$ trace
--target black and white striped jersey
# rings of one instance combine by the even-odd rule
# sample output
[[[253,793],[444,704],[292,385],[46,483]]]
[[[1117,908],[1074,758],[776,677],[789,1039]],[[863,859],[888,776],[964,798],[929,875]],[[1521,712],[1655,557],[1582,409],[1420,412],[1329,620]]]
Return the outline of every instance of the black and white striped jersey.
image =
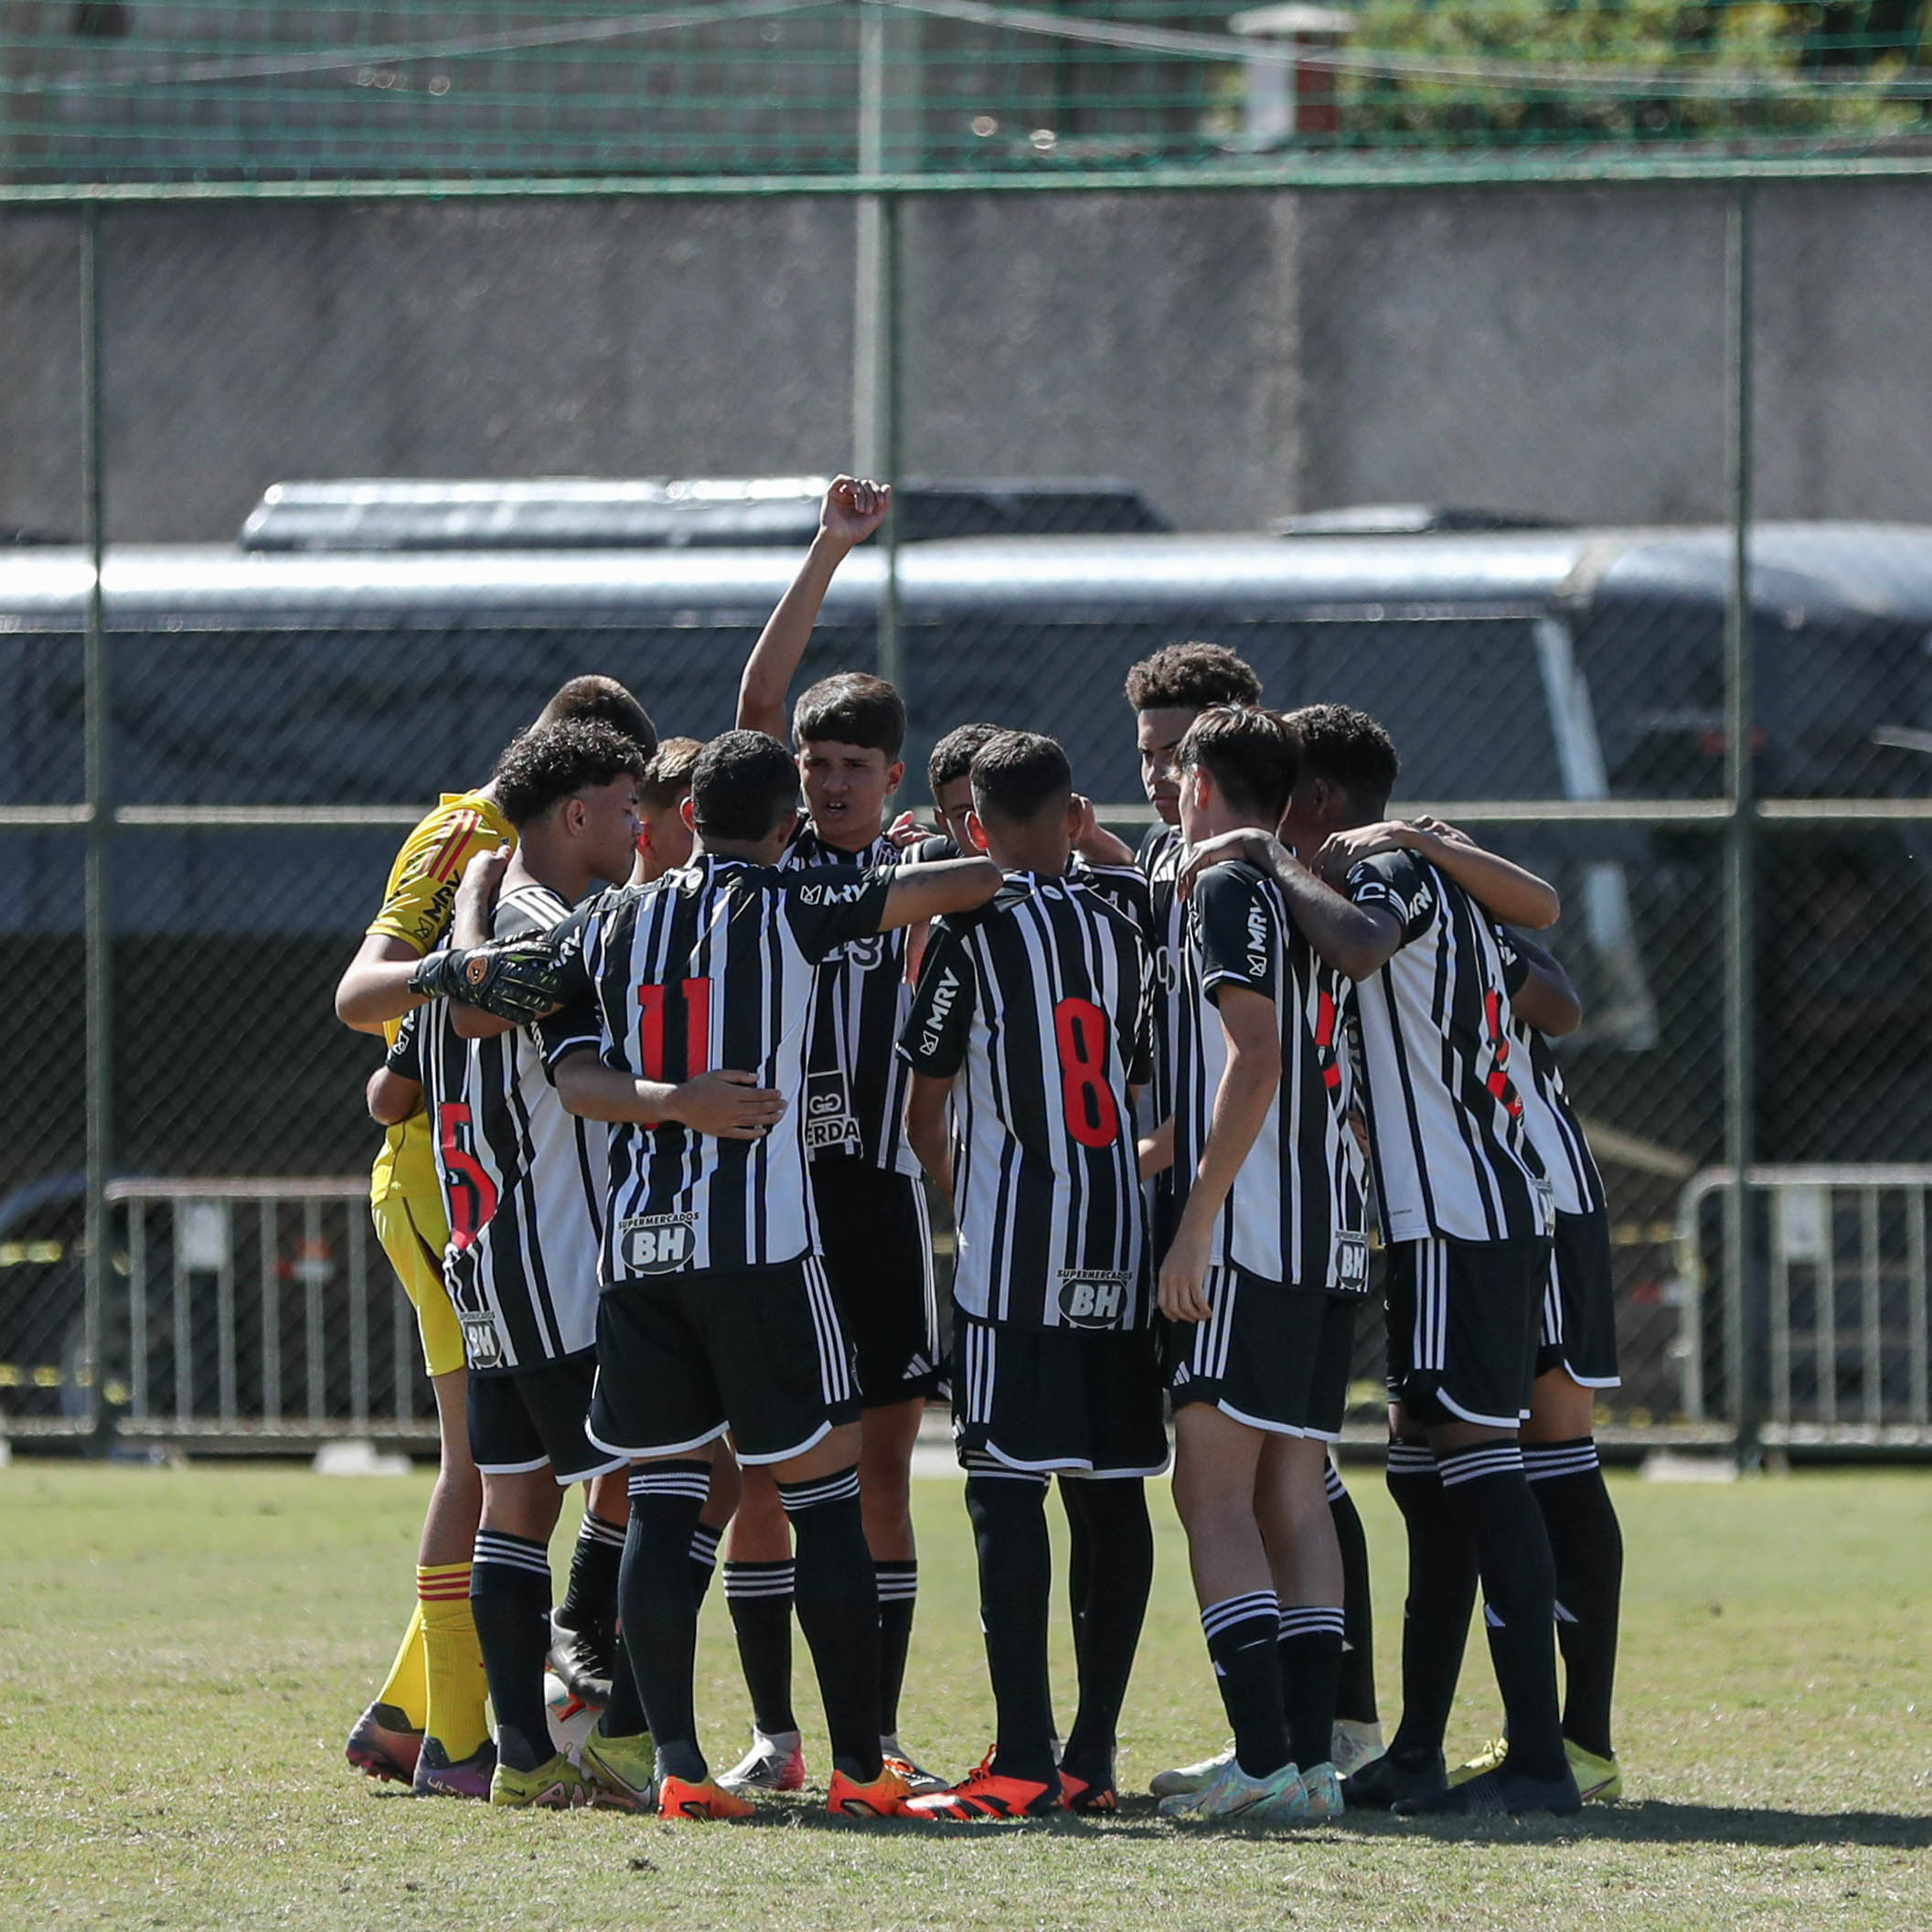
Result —
[[[1179,829],[1157,823],[1142,841],[1137,861],[1148,884],[1148,942],[1157,992],[1154,1074],[1151,1088],[1151,1120],[1156,1126],[1172,1114],[1175,1103],[1176,1045],[1179,1025],[1181,955],[1186,938],[1186,906],[1177,889],[1178,874],[1187,850]]]
[[[903,1137],[907,1071],[894,1050],[910,1006],[906,928],[854,939],[836,950],[820,966],[809,1048],[806,1134],[810,1157],[853,1156],[886,1171],[916,1176],[919,1163]],[[803,819],[781,863],[785,870],[896,866],[923,856],[922,850],[903,851],[883,835],[857,853],[829,845]]]
[[[1551,1041],[1519,1017],[1512,1021],[1511,1036],[1518,1046],[1510,1065],[1527,1065],[1530,1076],[1519,1083],[1528,1134],[1542,1160],[1558,1212],[1583,1215],[1606,1209],[1606,1190],[1580,1122],[1575,1114]]]
[[[1149,1318],[1144,1215],[1130,1090],[1148,1076],[1152,991],[1144,937],[1135,922],[1074,878],[1013,871],[987,907],[934,922],[900,1051],[911,1072],[952,1081],[953,1175],[956,1240],[954,1297],[960,1309],[982,1319],[1016,1325],[1102,1330],[1137,1328]]]
[[[1550,1188],[1525,1125],[1503,944],[1479,907],[1458,885],[1407,850],[1395,850],[1363,860],[1350,872],[1345,891],[1354,903],[1384,909],[1401,923],[1401,945],[1384,966],[1355,989],[1362,1039],[1376,1185],[1386,1236],[1392,1243],[1439,1236],[1477,1242],[1540,1237],[1552,1232]]]
[[[558,934],[566,1004],[542,1023],[550,1062],[592,1045],[609,1065],[646,1079],[678,1083],[710,1069],[747,1070],[786,1096],[787,1113],[767,1136],[752,1142],[705,1137],[677,1124],[613,1126],[603,1277],[610,1284],[690,1270],[739,1270],[789,1262],[819,1244],[807,1181],[806,1059],[820,962],[842,945],[877,932],[891,882],[890,869],[782,870],[705,853],[649,885],[611,891],[582,911]]]
[[[422,1082],[429,1113],[438,1179],[451,1231],[443,1263],[444,1281],[463,1328],[468,1366],[477,1372],[524,1369],[592,1347],[607,1171],[605,1126],[567,1114],[546,1071],[541,1041],[533,1027],[473,1041],[456,1036],[447,1001],[437,1000],[409,1014],[388,1064]],[[550,889],[532,882],[505,893],[495,911],[493,937],[508,938],[550,932],[568,917],[571,908]]]
[[[1178,1208],[1184,1209],[1205,1146],[1229,1055],[1218,999],[1231,986],[1257,993],[1274,1004],[1281,1043],[1281,1078],[1265,1118],[1216,1222],[1209,1263],[1310,1289],[1361,1296],[1368,1287],[1364,1164],[1347,1116],[1354,1099],[1354,1075],[1344,1036],[1352,1004],[1352,985],[1313,954],[1275,882],[1245,861],[1214,865],[1196,881],[1189,901],[1178,1019],[1174,1169]]]

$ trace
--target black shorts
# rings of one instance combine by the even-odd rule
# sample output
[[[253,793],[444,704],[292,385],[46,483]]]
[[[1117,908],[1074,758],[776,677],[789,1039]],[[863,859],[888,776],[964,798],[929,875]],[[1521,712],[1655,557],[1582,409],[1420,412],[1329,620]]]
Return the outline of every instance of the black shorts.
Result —
[[[1560,1369],[1580,1387],[1612,1388],[1620,1385],[1607,1212],[1600,1210],[1587,1214],[1557,1213],[1553,1252],[1543,1297],[1536,1369],[1538,1375]]]
[[[981,1455],[1017,1470],[1120,1477],[1156,1475],[1167,1467],[1168,1446],[1161,1408],[1158,1361],[1154,1338],[1147,1330],[1097,1332],[991,1323],[955,1310],[953,1376],[955,1439],[962,1462]]]
[[[773,1463],[804,1453],[838,1425],[856,1420],[859,1410],[851,1353],[821,1262],[809,1254],[791,1263],[743,1271],[705,1271],[620,1284],[605,1289],[599,1302],[596,1350],[599,1366],[588,1431],[597,1445],[635,1460],[688,1453],[731,1430],[741,1462]]]
[[[1433,1237],[1393,1244],[1388,1265],[1388,1389],[1413,1418],[1425,1423],[1468,1422],[1513,1430],[1528,1416],[1551,1247],[1548,1238],[1486,1243]]]
[[[587,1350],[574,1355],[516,1370],[469,1373],[467,1381],[466,1421],[471,1454],[479,1470],[493,1475],[529,1472],[550,1466],[559,1485],[566,1486],[624,1466],[626,1458],[593,1445],[585,1434],[596,1369],[595,1351]]]
[[[919,1179],[883,1170],[851,1156],[819,1156],[809,1168],[825,1268],[856,1353],[859,1391],[865,1408],[889,1405],[932,1395],[945,1386],[930,1224],[923,1186]]]
[[[1269,1281],[1238,1268],[1212,1267],[1207,1271],[1203,1289],[1213,1313],[1202,1323],[1164,1322],[1163,1367],[1169,1400],[1176,1411],[1191,1403],[1210,1403],[1238,1422],[1276,1434],[1340,1440],[1346,1409],[1358,1299]]]

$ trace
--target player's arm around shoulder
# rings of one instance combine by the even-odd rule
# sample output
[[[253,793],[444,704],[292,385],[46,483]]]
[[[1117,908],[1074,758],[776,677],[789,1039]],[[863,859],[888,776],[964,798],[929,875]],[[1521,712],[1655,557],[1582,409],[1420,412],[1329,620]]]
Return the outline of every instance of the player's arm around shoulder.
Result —
[[[1548,951],[1517,933],[1499,931],[1505,966],[1505,983],[1515,1016],[1548,1037],[1560,1038],[1577,1030],[1585,1013],[1580,998],[1567,972]]]
[[[1244,864],[1275,881],[1296,923],[1317,955],[1338,971],[1357,981],[1372,977],[1405,942],[1401,927],[1372,905],[1356,902],[1351,893],[1338,890],[1302,863],[1296,854],[1267,833],[1250,829],[1222,834],[1190,849],[1178,874],[1178,889],[1191,897],[1209,872],[1231,863]]]
[[[988,903],[999,891],[1003,879],[998,868],[989,858],[977,857],[892,867],[885,874],[889,881],[878,929],[884,931],[945,915],[966,913]]]

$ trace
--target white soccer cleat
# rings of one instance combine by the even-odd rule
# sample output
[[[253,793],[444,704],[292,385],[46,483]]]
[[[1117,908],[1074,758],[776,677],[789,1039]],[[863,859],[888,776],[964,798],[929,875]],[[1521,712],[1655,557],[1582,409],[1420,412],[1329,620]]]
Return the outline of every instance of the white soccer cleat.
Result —
[[[734,1767],[715,1778],[717,1786],[729,1794],[746,1790],[793,1791],[804,1788],[805,1772],[801,1734],[795,1731],[767,1735],[753,1726],[752,1747]]]
[[[1152,1795],[1162,1799],[1190,1794],[1202,1790],[1214,1780],[1224,1768],[1234,1762],[1235,1747],[1231,1740],[1222,1750],[1215,1756],[1194,1764],[1159,1772],[1150,1780],[1149,1788]]]
[[[1297,1768],[1290,1764],[1266,1778],[1251,1778],[1232,1756],[1212,1781],[1200,1789],[1162,1798],[1158,1807],[1161,1816],[1179,1820],[1267,1824],[1302,1820],[1309,1816],[1308,1794]]]
[[[1330,1756],[1340,1777],[1349,1777],[1385,1753],[1382,1724],[1338,1718],[1331,1728]]]

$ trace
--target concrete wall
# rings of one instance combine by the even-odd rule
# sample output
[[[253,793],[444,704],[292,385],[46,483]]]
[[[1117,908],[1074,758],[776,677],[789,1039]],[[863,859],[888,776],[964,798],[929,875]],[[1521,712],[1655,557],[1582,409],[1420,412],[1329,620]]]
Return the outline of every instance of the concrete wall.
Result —
[[[1724,194],[1710,189],[1604,189],[1300,196],[935,197],[906,212],[907,467],[931,474],[1125,475],[1184,527],[1251,528],[1299,507],[1417,498],[1537,510],[1582,519],[1700,520],[1724,514]],[[699,202],[208,208],[113,213],[103,219],[111,529],[121,539],[226,539],[267,483],[284,476],[699,474],[827,468],[849,460],[852,209],[845,202]],[[1758,502],[1763,514],[1926,517],[1932,503],[1932,192],[1906,183],[1757,191]],[[78,528],[76,241],[69,219],[0,218],[0,524]]]

